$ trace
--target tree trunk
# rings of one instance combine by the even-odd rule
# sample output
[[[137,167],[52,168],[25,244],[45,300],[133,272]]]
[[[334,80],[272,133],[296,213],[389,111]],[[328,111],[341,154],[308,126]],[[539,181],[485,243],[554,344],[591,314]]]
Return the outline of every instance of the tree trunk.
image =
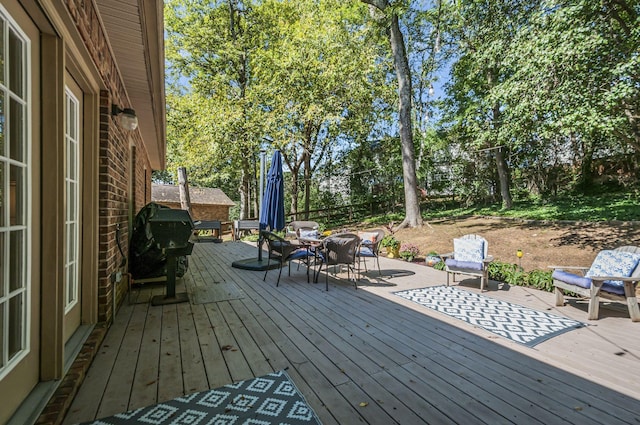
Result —
[[[392,17],[390,38],[399,88],[399,129],[402,151],[403,174],[404,178],[405,212],[405,218],[400,227],[408,226],[415,227],[423,225],[420,211],[415,164],[415,150],[413,138],[411,115],[411,76],[403,38],[399,24],[398,17],[395,13]]]
[[[423,222],[421,217],[417,185],[415,158],[411,114],[412,103],[411,74],[402,32],[400,28],[398,14],[392,13],[389,36],[396,74],[398,81],[399,105],[399,127],[402,155],[405,203],[405,219],[397,228],[422,226]],[[361,0],[365,3],[374,6],[383,12],[389,5],[388,0]]]
[[[181,204],[181,208],[187,211],[191,216],[191,205],[188,185],[187,172],[185,167],[178,167],[178,177],[179,189]]]
[[[510,193],[510,181],[508,169],[508,166],[505,160],[503,150],[500,146],[496,151],[495,157],[497,170],[499,179],[500,189],[502,200],[502,205],[504,209],[508,209],[512,208],[512,199]]]
[[[250,194],[251,174],[249,171],[249,164],[245,157],[241,162],[241,183],[239,193],[240,191],[240,209],[239,216],[240,220],[248,218],[250,202],[251,202],[249,194]]]
[[[510,193],[510,180],[508,166],[505,160],[502,146],[498,146],[496,150],[495,158],[502,201],[502,206],[504,209],[508,209],[512,208],[512,199]],[[501,118],[500,105],[496,103],[492,109],[492,123],[497,136],[501,124],[500,120]],[[494,76],[494,70],[490,69],[487,75],[488,86],[493,88],[495,79]]]
[[[294,168],[296,169],[291,169],[291,187],[290,191],[291,195],[291,211],[290,209],[291,214],[294,219],[299,219],[298,214],[298,202],[299,182],[298,178],[299,168]]]
[[[309,219],[311,184],[311,156],[307,150],[303,153],[304,161],[304,192],[305,196],[304,203],[304,219],[307,220]]]
[[[585,193],[592,187],[593,183],[593,176],[592,169],[594,149],[595,143],[588,143],[585,150],[585,154],[581,162],[580,167],[580,174],[578,178],[578,185],[579,190]]]

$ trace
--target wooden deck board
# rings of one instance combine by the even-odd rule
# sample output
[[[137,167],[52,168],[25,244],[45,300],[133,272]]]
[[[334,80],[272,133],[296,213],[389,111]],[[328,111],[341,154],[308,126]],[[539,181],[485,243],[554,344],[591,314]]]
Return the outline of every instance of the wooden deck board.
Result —
[[[134,309],[132,305],[127,304],[120,309],[99,350],[93,362],[102,366],[100,367],[91,367],[88,371],[82,386],[82,391],[79,391],[75,398],[72,406],[65,417],[64,424],[72,424],[86,420],[83,418],[92,418],[96,417],[102,399],[101,395],[105,388],[109,379],[115,363],[121,343],[127,330],[127,326]]]
[[[133,312],[127,326],[122,342],[119,347],[116,359],[110,376],[105,388],[100,406],[97,413],[97,417],[109,416],[119,412],[128,410],[129,403],[133,384],[133,378],[136,368],[139,356],[140,348],[148,309],[146,304],[138,304],[133,307]]]
[[[157,403],[158,389],[158,374],[160,351],[160,344],[158,343],[161,339],[162,333],[162,324],[161,309],[150,308],[148,311],[141,343],[140,352],[140,358],[144,361],[139,361],[135,370],[135,374],[128,409],[130,410]]]
[[[215,325],[210,322],[205,305],[193,306],[194,316],[194,325],[197,332],[200,349],[207,379],[210,388],[216,388],[226,384],[232,381],[215,333]]]
[[[382,279],[374,272],[355,289],[351,283],[330,278],[329,292],[324,290],[324,275],[318,284],[307,283],[305,267],[292,264],[290,272],[284,269],[279,287],[274,286],[277,270],[271,271],[263,282],[264,273],[232,268],[231,261],[256,255],[256,247],[240,242],[195,245],[188,272],[180,285],[198,290],[198,300],[171,306],[148,306],[149,292],[146,288],[135,291],[134,304],[123,305],[64,423],[84,421],[125,410],[124,397],[130,408],[165,400],[285,368],[324,424],[515,423],[631,424],[640,421],[640,382],[638,378],[640,339],[628,337],[640,328],[619,310],[610,315],[603,307],[600,320],[529,348],[393,295],[396,290],[445,284],[445,274],[426,267],[381,258]],[[485,295],[584,321],[587,313],[572,305],[553,307],[553,295],[525,288],[496,289],[494,281],[492,290]],[[463,280],[459,286],[470,291],[479,291],[475,280]],[[233,284],[233,294],[220,288]],[[156,370],[158,382],[151,380]]]
[[[158,398],[157,402],[167,401],[184,394],[184,384],[182,374],[182,366],[179,337],[178,312],[176,304],[164,305],[149,307],[162,310],[162,335],[160,343],[160,348],[158,384]],[[147,359],[142,359],[142,361],[147,361]]]

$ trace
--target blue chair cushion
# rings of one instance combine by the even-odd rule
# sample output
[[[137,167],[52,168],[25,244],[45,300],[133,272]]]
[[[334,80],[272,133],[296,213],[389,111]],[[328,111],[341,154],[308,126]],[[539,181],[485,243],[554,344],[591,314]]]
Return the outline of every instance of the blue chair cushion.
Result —
[[[590,277],[605,276],[611,276],[630,277],[640,261],[640,254],[626,252],[605,250],[600,252],[596,257],[591,267],[584,277],[562,270],[555,270],[552,274],[552,278],[573,285],[579,286],[587,289],[591,287],[592,281]],[[624,295],[624,284],[622,281],[608,280],[603,282],[602,289],[604,291],[620,295]]]
[[[552,274],[552,278],[568,284],[582,287],[587,289],[591,287],[591,279],[587,277],[583,277],[560,269],[555,269]]]
[[[590,268],[584,276],[612,276],[629,277],[636,267],[640,258],[640,254],[635,253],[609,250],[604,250],[599,252]]]
[[[585,277],[609,276],[630,277],[640,261],[640,254],[635,253],[609,250],[603,250],[598,253],[589,270],[586,272]],[[623,281],[608,280],[603,285],[603,290],[605,285],[609,288],[621,288],[624,294]]]
[[[484,240],[480,239],[469,239],[457,238],[453,240],[454,248],[454,259],[458,261],[476,263],[481,263],[484,258]]]
[[[363,257],[375,257],[375,255],[371,247],[362,245],[364,246],[361,246],[359,251],[358,251],[357,255]]]
[[[318,230],[316,230],[300,229],[299,234],[299,238],[317,239],[319,237],[319,233]]]
[[[620,295],[624,295],[625,294],[624,289],[624,283],[621,281],[604,281],[602,287],[602,291],[604,291]]]
[[[483,262],[460,261],[455,259],[448,258],[445,262],[446,266],[452,269],[460,269],[460,270],[464,269],[482,271],[483,269]]]
[[[310,255],[306,248],[300,248],[291,253],[288,258],[290,260],[294,260],[306,258],[306,257]]]

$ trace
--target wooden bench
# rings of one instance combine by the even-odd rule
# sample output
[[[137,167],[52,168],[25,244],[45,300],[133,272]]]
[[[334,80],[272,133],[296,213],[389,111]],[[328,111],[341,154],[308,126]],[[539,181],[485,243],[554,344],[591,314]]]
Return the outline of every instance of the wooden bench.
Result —
[[[234,220],[233,231],[233,240],[240,240],[241,232],[256,230],[260,231],[260,224],[258,220]]]
[[[201,220],[194,223],[194,229],[196,230],[198,239],[211,237],[220,238],[222,234],[222,225],[221,221],[217,220]],[[215,235],[213,234],[215,230]]]

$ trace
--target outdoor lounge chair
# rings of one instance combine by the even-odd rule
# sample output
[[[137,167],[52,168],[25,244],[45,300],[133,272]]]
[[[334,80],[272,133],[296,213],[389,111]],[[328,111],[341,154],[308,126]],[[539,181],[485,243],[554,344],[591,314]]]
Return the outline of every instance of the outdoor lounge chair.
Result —
[[[357,232],[361,240],[361,243],[356,254],[358,261],[358,274],[360,274],[360,263],[364,261],[365,272],[368,272],[366,258],[374,258],[376,262],[379,274],[381,275],[379,260],[379,252],[381,240],[385,235],[385,231],[382,229],[376,229],[366,232]]]
[[[493,261],[493,257],[488,254],[488,242],[483,237],[473,234],[469,234],[453,240],[454,248],[454,252],[442,255],[445,260],[445,270],[447,273],[447,286],[449,286],[449,277],[452,273],[454,284],[456,274],[470,275],[481,278],[480,290],[483,291],[488,282],[488,266]]]
[[[589,268],[583,267],[549,266],[554,269],[552,276],[556,299],[556,306],[564,306],[564,290],[589,298],[588,315],[588,320],[597,320],[599,316],[599,297],[621,301],[627,303],[631,320],[635,322],[640,321],[640,311],[636,295],[636,286],[640,278],[640,248],[633,246],[624,246],[611,250],[604,250],[599,252]]]
[[[266,280],[266,277],[269,270],[269,264],[272,260],[279,263],[279,272],[276,286],[278,286],[281,275],[282,269],[285,263],[289,263],[293,260],[304,260],[308,259],[309,253],[308,249],[292,243],[269,231],[262,231],[261,233],[264,240],[267,243],[268,255],[267,267],[262,281]],[[290,266],[289,268],[289,276],[290,274]]]
[[[323,240],[322,258],[322,262],[318,271],[319,274],[323,264],[327,267],[325,275],[325,282],[327,292],[328,290],[328,282],[329,266],[347,265],[347,276],[350,281],[350,273],[353,272],[354,277],[353,282],[357,290],[357,283],[355,279],[356,274],[355,271],[356,253],[360,244],[360,239],[356,234],[344,233],[328,237]]]

